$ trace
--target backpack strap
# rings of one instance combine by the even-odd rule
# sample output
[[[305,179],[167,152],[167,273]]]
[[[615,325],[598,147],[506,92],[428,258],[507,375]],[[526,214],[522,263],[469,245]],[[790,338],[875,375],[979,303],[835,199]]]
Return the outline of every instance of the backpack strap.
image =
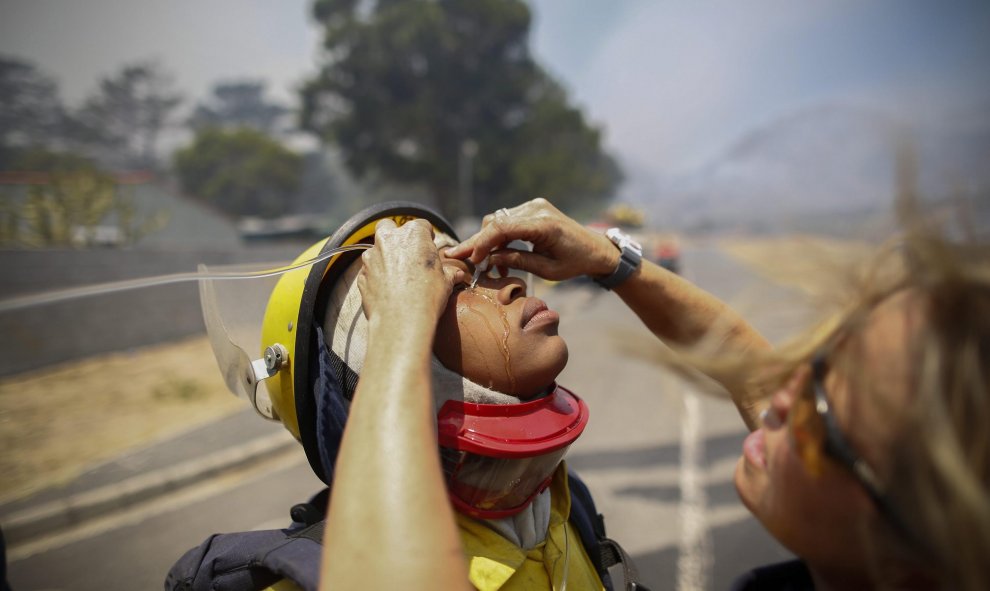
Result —
[[[289,579],[303,589],[316,591],[318,585],[324,523],[321,521],[307,527],[290,530],[270,530],[213,535],[198,547],[187,552],[169,571],[164,589],[174,591],[239,591],[264,589],[283,579]]]
[[[587,553],[607,588],[612,589],[613,585],[608,572],[609,567],[622,563],[625,591],[650,591],[638,581],[639,577],[638,572],[631,558],[618,543],[607,537],[603,516],[597,511],[590,491],[582,480],[572,471],[568,469],[568,483],[571,499],[571,511],[569,519],[578,531]]]

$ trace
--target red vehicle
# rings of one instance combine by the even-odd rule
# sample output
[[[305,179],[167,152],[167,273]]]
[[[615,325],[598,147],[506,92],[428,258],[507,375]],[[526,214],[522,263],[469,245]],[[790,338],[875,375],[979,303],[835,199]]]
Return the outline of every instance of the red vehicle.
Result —
[[[675,239],[670,238],[658,240],[654,252],[654,260],[662,267],[674,273],[679,273],[680,267],[680,250],[679,245]]]

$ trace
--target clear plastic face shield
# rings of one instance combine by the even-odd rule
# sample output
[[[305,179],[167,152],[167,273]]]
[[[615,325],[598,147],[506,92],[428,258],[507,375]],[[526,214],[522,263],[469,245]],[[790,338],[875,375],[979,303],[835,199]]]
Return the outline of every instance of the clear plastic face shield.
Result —
[[[231,392],[249,402],[266,419],[277,420],[265,381],[277,374],[287,355],[285,347],[278,343],[263,343],[262,322],[273,291],[281,277],[288,273],[309,273],[312,266],[344,252],[367,249],[371,245],[357,244],[330,250],[315,258],[304,260],[290,265],[274,266],[268,264],[213,266],[199,265],[199,272],[202,277],[199,281],[200,302],[210,343],[226,385]],[[294,327],[285,326],[290,333]],[[263,353],[257,354],[263,345]]]

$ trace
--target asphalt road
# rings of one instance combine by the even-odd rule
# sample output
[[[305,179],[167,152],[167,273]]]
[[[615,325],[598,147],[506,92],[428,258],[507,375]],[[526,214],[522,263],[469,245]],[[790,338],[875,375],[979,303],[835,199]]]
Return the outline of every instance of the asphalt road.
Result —
[[[571,451],[567,461],[585,478],[606,518],[609,534],[634,555],[644,583],[653,589],[726,589],[736,575],[755,566],[788,558],[788,554],[766,535],[737,500],[731,478],[745,431],[731,403],[695,391],[650,361],[656,342],[615,296],[593,288],[549,288],[538,285],[534,291],[562,313],[561,333],[567,338],[572,356],[560,382],[584,397],[593,412],[588,429]],[[320,488],[300,450],[294,450],[261,465],[207,482],[177,494],[102,520],[30,556],[14,559],[9,566],[9,581],[17,591],[63,590],[98,591],[160,589],[168,567],[185,551],[215,532],[280,527],[288,522],[288,509]],[[685,252],[684,269],[688,277],[738,307],[773,341],[794,330],[805,314],[793,293],[763,282],[712,248],[698,248]]]

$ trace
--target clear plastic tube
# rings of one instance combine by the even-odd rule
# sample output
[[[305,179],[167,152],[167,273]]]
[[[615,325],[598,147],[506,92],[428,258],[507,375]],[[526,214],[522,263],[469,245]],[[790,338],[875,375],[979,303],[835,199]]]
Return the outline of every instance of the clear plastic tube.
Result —
[[[320,263],[340,253],[371,248],[371,244],[354,244],[330,250],[313,259],[270,269],[252,272],[195,272],[179,273],[127,280],[42,292],[0,300],[0,313],[8,312],[70,300],[177,283],[206,280],[234,280],[253,279],[276,276],[297,269]]]

